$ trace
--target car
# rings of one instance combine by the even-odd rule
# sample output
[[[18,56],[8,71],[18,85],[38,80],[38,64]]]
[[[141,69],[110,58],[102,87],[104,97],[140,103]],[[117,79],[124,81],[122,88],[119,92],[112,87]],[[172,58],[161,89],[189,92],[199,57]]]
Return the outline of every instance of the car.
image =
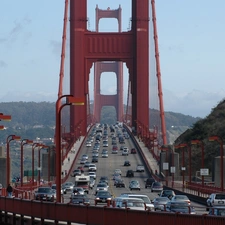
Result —
[[[34,196],[35,194],[35,200],[48,201],[49,201],[53,202],[55,198],[55,190],[54,190],[50,187],[39,187],[35,192]]]
[[[145,170],[144,166],[142,164],[138,164],[136,168],[136,172],[144,172]]]
[[[149,177],[151,178],[147,178],[145,182],[145,188],[151,187],[149,188],[151,188],[153,182],[154,184],[155,180],[153,177]]]
[[[66,190],[68,191],[72,191],[74,186],[74,183],[72,182],[66,182],[63,184]]]
[[[182,202],[176,201],[175,202],[169,201],[166,206],[166,211],[168,212],[181,213],[192,214],[196,214],[196,212],[194,208],[195,207],[193,207],[186,202]]]
[[[73,204],[79,204],[90,205],[90,199],[86,196],[88,195],[82,194],[76,194],[78,195],[73,195],[70,200],[70,203]]]
[[[185,195],[176,195],[171,198],[171,202],[186,202],[189,206],[191,203],[191,202],[189,198]]]
[[[96,193],[95,191],[96,195],[99,191],[103,190],[106,191],[108,191],[108,185],[105,183],[98,183],[96,189]]]
[[[108,158],[108,152],[102,152],[101,156],[103,157],[101,158]]]
[[[93,151],[92,153],[92,157],[94,157],[94,156],[98,157],[99,155],[98,151]]]
[[[140,191],[141,190],[140,185],[138,180],[131,180],[129,184],[129,189],[132,190],[139,190]]]
[[[126,160],[125,162],[124,160],[124,166],[130,166],[130,164],[131,166],[130,161]]]
[[[96,172],[92,171],[89,171],[88,174],[90,177],[91,178],[96,179]]]
[[[165,190],[161,191],[161,193],[159,195],[159,197],[166,197],[170,199],[171,201],[172,197],[176,196],[175,195],[175,192],[172,190]]]
[[[85,164],[87,161],[87,159],[83,158],[81,158],[80,163],[81,164]]]
[[[161,192],[163,189],[163,184],[160,182],[153,182],[151,188],[151,192],[155,192],[153,191],[157,192]]]
[[[86,194],[84,192],[84,189],[81,187],[73,187],[72,195],[71,196],[79,194],[82,195]]]
[[[121,179],[119,180],[117,180],[116,185],[115,183],[116,188],[124,187],[125,189],[125,184],[123,180]]]
[[[108,147],[108,142],[109,141],[105,140],[103,142],[103,147]]]
[[[124,156],[128,156],[129,154],[129,153],[128,149],[123,149],[122,154]]]
[[[209,209],[209,213],[207,214],[217,216],[221,216],[225,217],[225,206],[215,206]]]
[[[99,182],[103,181],[104,182],[108,185],[109,181],[108,177],[106,176],[101,176]]]
[[[154,210],[157,211],[155,210],[165,211],[165,210],[167,203],[171,200],[167,197],[158,197],[154,198],[152,202],[154,206]]]
[[[131,150],[131,154],[136,154],[137,152],[135,148],[132,148]]]
[[[115,144],[112,149],[112,154],[117,154],[118,152],[118,148]]]
[[[74,177],[78,175],[81,175],[81,170],[80,169],[76,169],[72,172],[71,176]]]
[[[91,141],[87,141],[86,143],[86,147],[91,147],[92,146]]]
[[[98,156],[92,156],[92,163],[97,163],[98,161]]]
[[[120,196],[115,198],[114,198],[112,202],[114,203],[112,204],[116,206],[115,207],[119,208],[124,209],[128,208],[134,210],[141,210],[145,211],[146,210],[146,206],[143,200],[139,198],[135,198],[126,196]]]
[[[146,209],[150,211],[154,211],[154,206],[151,202],[151,201],[147,195],[138,194],[132,193],[123,193],[119,196],[126,196],[130,198],[138,198],[143,200],[146,206]]]
[[[112,196],[109,191],[100,190],[100,192],[99,190],[95,197],[95,205],[97,205],[99,203],[111,203],[112,197]]]
[[[208,207],[221,206],[225,206],[225,193],[214,193],[210,194],[206,201],[206,203]]]
[[[114,173],[113,176],[113,180],[120,179],[121,179],[121,175],[118,173]]]
[[[87,154],[83,154],[81,158],[88,160],[88,155]]]
[[[122,173],[121,169],[115,169],[114,172],[114,174],[118,173],[118,174],[122,175]]]
[[[126,177],[134,177],[134,173],[133,170],[127,170],[126,175]]]
[[[97,169],[97,168],[95,164],[90,164],[88,168],[88,171],[94,171],[94,173]]]

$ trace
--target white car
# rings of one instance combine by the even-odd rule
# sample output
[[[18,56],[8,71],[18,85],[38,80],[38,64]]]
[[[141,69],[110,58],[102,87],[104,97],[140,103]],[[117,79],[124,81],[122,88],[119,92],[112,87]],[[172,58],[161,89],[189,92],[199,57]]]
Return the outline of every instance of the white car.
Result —
[[[124,156],[128,156],[129,152],[128,149],[123,149],[122,154]]]
[[[136,172],[144,172],[145,170],[143,165],[142,164],[138,164],[136,168]]]
[[[92,146],[91,141],[87,141],[86,143],[86,147],[91,147]]]
[[[97,169],[97,168],[95,164],[90,164],[88,168],[88,171],[94,171],[94,173]]]

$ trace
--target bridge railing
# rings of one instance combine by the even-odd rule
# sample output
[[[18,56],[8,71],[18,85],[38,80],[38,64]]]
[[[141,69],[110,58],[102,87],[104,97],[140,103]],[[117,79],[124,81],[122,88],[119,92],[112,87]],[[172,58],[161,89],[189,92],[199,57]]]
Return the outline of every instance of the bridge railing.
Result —
[[[123,225],[140,224],[144,225],[155,224],[165,224],[165,220],[167,225],[200,225],[216,225],[225,224],[225,217],[212,216],[206,215],[197,215],[161,212],[142,211],[136,210],[115,208],[111,207],[105,207],[76,205],[60,203],[44,202],[33,200],[34,201],[16,198],[0,197],[0,222],[10,224],[31,224],[45,224],[45,222],[49,224],[57,224],[62,221],[66,224],[77,223],[83,224],[108,225]]]

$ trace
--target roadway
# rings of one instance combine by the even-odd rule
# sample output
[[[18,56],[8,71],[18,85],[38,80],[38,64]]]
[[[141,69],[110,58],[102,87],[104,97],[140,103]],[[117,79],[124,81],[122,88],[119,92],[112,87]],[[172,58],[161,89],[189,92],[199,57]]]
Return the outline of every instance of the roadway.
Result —
[[[150,189],[145,189],[145,178],[149,177],[149,173],[146,168],[145,172],[136,172],[136,168],[137,164],[142,163],[142,158],[140,152],[137,151],[137,154],[130,154],[127,156],[122,156],[122,152],[120,149],[120,145],[126,146],[130,149],[135,148],[134,144],[131,139],[125,139],[125,144],[120,144],[117,137],[118,154],[112,154],[112,139],[110,135],[110,131],[108,127],[108,141],[109,147],[102,147],[102,141],[100,142],[99,159],[98,163],[95,163],[97,167],[95,187],[89,192],[88,196],[92,204],[94,204],[96,186],[101,176],[107,176],[110,181],[109,186],[109,190],[114,197],[120,196],[121,193],[134,193],[147,195],[152,201],[159,194],[155,192],[152,193]],[[86,154],[89,156],[89,162],[92,158],[92,151],[95,140],[92,144],[92,147],[86,147],[86,142],[87,136],[83,143],[82,150],[78,154],[78,156],[72,171],[82,164],[80,164],[81,155]],[[112,178],[115,169],[121,169],[122,173],[122,177],[125,183],[125,188],[117,188],[114,186],[114,182]],[[130,191],[129,186],[129,182],[132,180],[138,180],[141,187],[141,191]],[[205,211],[205,207],[197,203],[192,202],[192,205],[196,208],[197,214],[203,214],[208,213]],[[134,178],[126,178],[126,171],[131,168],[134,172]],[[101,152],[103,148],[108,149],[108,158],[101,158]],[[66,203],[70,201],[71,192],[64,195],[64,202]],[[123,166],[125,160],[129,160],[132,166]],[[74,182],[74,177],[69,177],[68,181]],[[86,175],[88,173],[88,169],[84,167]],[[104,204],[99,204],[98,207],[104,206]]]

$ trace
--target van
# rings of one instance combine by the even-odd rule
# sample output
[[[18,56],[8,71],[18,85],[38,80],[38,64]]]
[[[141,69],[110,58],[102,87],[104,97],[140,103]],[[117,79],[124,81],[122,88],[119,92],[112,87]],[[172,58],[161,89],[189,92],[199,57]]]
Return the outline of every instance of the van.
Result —
[[[122,197],[126,197],[126,196],[130,198],[138,198],[143,200],[146,206],[146,209],[152,211],[154,211],[154,206],[151,201],[147,195],[138,194],[122,193],[121,195]]]
[[[134,210],[142,210],[142,211],[146,210],[146,206],[143,200],[139,198],[131,198],[126,196],[122,196],[120,197],[116,197],[113,201],[113,205],[118,208],[122,208],[126,209],[128,208]]]

